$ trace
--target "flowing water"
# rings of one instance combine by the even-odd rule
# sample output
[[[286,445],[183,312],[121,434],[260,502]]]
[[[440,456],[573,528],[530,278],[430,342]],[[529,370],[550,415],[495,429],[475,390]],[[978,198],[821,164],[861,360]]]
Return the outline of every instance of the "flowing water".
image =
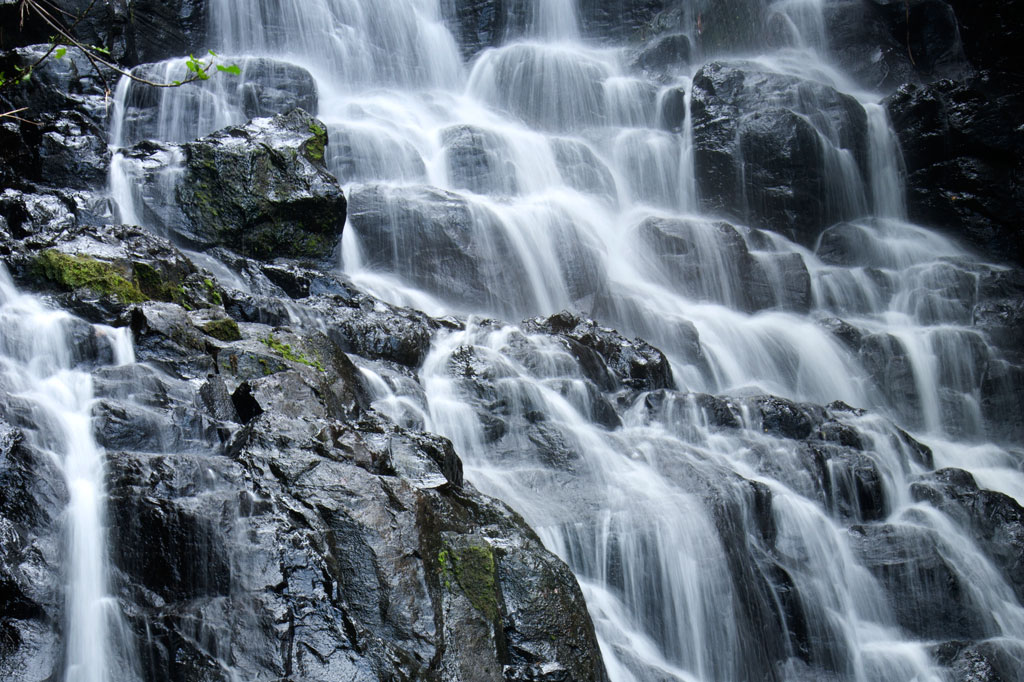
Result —
[[[76,368],[83,348],[89,345],[82,333],[99,337],[94,343],[110,347],[107,355],[116,365],[133,362],[132,344],[127,330],[91,326],[67,314],[45,307],[37,298],[17,293],[4,267],[0,264],[0,389],[6,397],[5,403],[25,428],[31,446],[51,457],[64,475],[68,498],[65,523],[66,533],[67,581],[65,589],[67,643],[64,682],[106,682],[131,676],[130,649],[115,597],[111,596],[107,564],[104,521],[104,453],[94,440],[91,414],[93,399],[92,379],[88,373]]]
[[[898,597],[887,593],[870,567],[878,532],[897,538],[911,551],[939,557],[963,592],[957,604],[977,622],[977,632],[1020,658],[1024,642],[1024,612],[1005,581],[959,526],[910,495],[910,484],[928,469],[894,423],[933,447],[936,465],[973,469],[980,484],[1022,499],[1019,444],[998,435],[1001,414],[984,406],[980,377],[1003,359],[971,325],[981,276],[994,270],[948,239],[906,221],[899,151],[877,94],[861,92],[828,64],[822,0],[772,2],[766,19],[775,48],[744,56],[744,67],[853,94],[865,112],[867,161],[862,169],[813,95],[762,94],[808,121],[817,135],[830,209],[847,219],[829,229],[814,248],[703,212],[695,169],[692,107],[695,69],[718,55],[705,54],[674,73],[651,75],[634,68],[627,49],[585,39],[571,0],[515,2],[500,44],[466,61],[446,21],[452,3],[435,0],[214,0],[213,48],[246,66],[270,57],[281,74],[294,64],[313,75],[318,116],[329,128],[328,163],[351,199],[341,267],[356,284],[384,299],[427,311],[473,315],[467,329],[440,335],[420,372],[421,394],[370,368],[362,369],[380,410],[403,422],[451,437],[475,486],[514,505],[579,576],[613,680],[943,680],[928,646],[954,635],[912,636],[900,624],[941,595],[925,575],[911,577]],[[578,359],[550,337],[504,323],[566,310],[577,310],[661,348],[671,361],[677,391],[638,394],[613,385],[596,396]],[[166,92],[155,106],[122,82],[113,139],[119,147],[143,138],[184,141],[249,117],[241,84],[223,80]],[[807,449],[760,424],[754,397],[767,394],[823,405],[839,400],[870,413],[836,408],[830,418],[859,434],[863,461],[825,454],[825,485],[808,472]],[[110,182],[123,219],[145,222],[148,199],[133,188],[131,164],[116,154]],[[850,324],[873,351],[875,366],[828,330],[837,317]],[[700,394],[726,395],[738,428],[721,429]],[[882,497],[867,505],[856,489],[864,466],[877,473]],[[490,404],[459,368],[468,355],[492,392]],[[687,242],[688,253],[667,258],[661,234]],[[681,29],[696,45],[705,22],[688,15]],[[684,108],[676,129],[665,118],[672,100]],[[154,67],[171,75],[180,62]],[[169,151],[167,174],[180,166]],[[494,416],[508,428],[495,435]]]

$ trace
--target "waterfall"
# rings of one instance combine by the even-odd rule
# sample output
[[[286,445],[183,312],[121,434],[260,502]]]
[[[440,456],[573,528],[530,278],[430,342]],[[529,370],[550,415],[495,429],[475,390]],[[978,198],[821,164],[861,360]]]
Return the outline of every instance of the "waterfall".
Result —
[[[736,172],[718,179],[738,185],[735,206],[711,206],[702,194],[694,115],[697,62],[678,72],[651,74],[632,66],[630,48],[585,41],[573,1],[524,3],[501,40],[464,62],[439,1],[245,0],[211,1],[214,47],[222,53],[301,66],[315,81],[318,115],[331,134],[325,162],[345,187],[350,204],[341,267],[352,282],[388,302],[470,319],[464,330],[439,332],[412,390],[361,368],[376,408],[399,422],[451,438],[474,486],[513,505],[575,573],[585,593],[609,672],[615,681],[866,680],[940,682],[946,674],[930,653],[934,639],[907,628],[937,592],[916,576],[896,604],[872,553],[894,537],[939,563],[962,591],[961,606],[986,638],[1024,644],[1024,614],[1003,577],[955,524],[911,496],[913,482],[932,468],[910,446],[906,430],[933,447],[936,465],[973,469],[980,483],[1019,498],[1024,489],[1012,443],[997,442],[990,430],[1004,416],[987,410],[978,394],[985,369],[1003,359],[970,325],[978,275],[988,267],[952,240],[907,222],[898,145],[877,95],[857,91],[823,56],[827,45],[821,0],[776,1],[752,34],[771,29],[771,50],[753,58],[762,41],[713,56],[752,75],[750,88],[784,116],[822,169],[823,213],[832,218],[811,243],[765,228],[755,217],[773,197],[750,192],[768,160],[757,155],[758,117],[737,114]],[[595,395],[585,361],[536,328],[539,319],[568,308],[662,349],[671,364],[673,384],[636,390],[615,381]],[[249,117],[231,83],[205,84],[165,94],[157,120],[133,119],[129,84],[117,93],[116,147],[145,138],[180,142]],[[766,395],[815,405],[831,427],[858,434],[858,452],[812,447],[772,430],[759,410]],[[132,193],[128,161],[116,154],[111,184],[125,220],[142,221],[161,201]],[[852,140],[845,116],[862,125],[863,149]],[[721,395],[727,418],[707,407],[708,394]],[[841,322],[859,339],[857,349],[834,330]],[[89,589],[102,601],[103,580],[97,572]],[[864,493],[866,470],[878,495]],[[470,354],[475,372],[459,370]]]
[[[116,599],[111,595],[107,562],[108,551],[104,521],[104,453],[94,440],[91,413],[93,398],[91,375],[74,367],[78,349],[71,329],[75,320],[67,314],[47,308],[37,298],[17,293],[4,266],[0,264],[0,387],[26,411],[27,434],[33,446],[53,457],[64,476],[69,498],[66,513],[66,554],[67,558],[65,682],[106,682],[119,679],[133,679],[131,650]],[[115,364],[133,363],[132,345],[127,331],[97,326],[90,331],[108,345]]]

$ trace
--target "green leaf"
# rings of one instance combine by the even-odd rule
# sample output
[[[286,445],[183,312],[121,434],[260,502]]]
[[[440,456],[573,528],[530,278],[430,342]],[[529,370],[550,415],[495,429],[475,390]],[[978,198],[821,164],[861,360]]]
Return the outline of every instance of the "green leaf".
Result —
[[[57,48],[54,53],[54,55],[57,59],[61,59],[65,56],[67,52],[66,48],[62,46]]]
[[[211,56],[216,57],[217,57],[217,55],[211,48],[208,52]]]
[[[229,73],[235,75],[240,75],[241,73],[240,67],[234,64],[227,66],[221,65],[217,65],[217,70],[220,72],[224,72]]]
[[[175,86],[179,86],[183,83],[179,80],[172,81],[172,83]]]
[[[110,55],[110,50],[104,47],[95,45],[90,45],[89,48],[94,51],[106,55]]]

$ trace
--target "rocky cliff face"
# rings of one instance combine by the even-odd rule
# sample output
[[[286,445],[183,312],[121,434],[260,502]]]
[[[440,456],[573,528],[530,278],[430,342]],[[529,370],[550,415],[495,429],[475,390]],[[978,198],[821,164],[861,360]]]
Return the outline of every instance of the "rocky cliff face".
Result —
[[[30,82],[0,91],[0,109],[28,111],[0,122],[0,258],[20,288],[73,315],[74,363],[94,377],[94,437],[105,450],[113,590],[138,654],[126,678],[188,681],[242,679],[328,680],[603,680],[608,677],[578,581],[515,510],[475,490],[451,441],[426,431],[415,401],[404,419],[373,408],[371,376],[422,394],[420,371],[439,335],[467,331],[466,319],[434,316],[377,300],[334,271],[347,211],[361,219],[370,256],[385,269],[406,267],[424,290],[468,307],[527,308],[513,280],[490,292],[466,225],[488,219],[459,197],[430,187],[362,185],[347,198],[331,172],[334,131],[309,113],[317,104],[315,84],[306,70],[255,59],[234,101],[250,121],[178,143],[147,140],[159,102],[139,95],[121,162],[140,199],[142,228],[113,221],[108,190],[111,72],[72,51],[36,65]],[[830,4],[825,28],[833,58],[866,87],[881,88],[903,152],[911,219],[953,234],[1007,267],[982,270],[945,288],[965,319],[1006,358],[986,365],[976,399],[1003,414],[1024,414],[1024,376],[1018,333],[1024,299],[1021,86],[1012,51],[1014,1],[986,10],[960,2],[845,0]],[[779,75],[735,55],[776,39],[766,3],[704,3],[698,13],[663,1],[582,2],[583,35],[630,46],[632,67],[658,78],[683,67],[695,73],[690,103],[701,208],[719,216],[714,241],[740,269],[734,305],[747,314],[768,310],[805,314],[814,306],[810,273],[801,258],[755,257],[732,222],[744,221],[815,250],[824,262],[857,264],[856,200],[836,200],[826,141],[850,150],[847,171],[864,171],[870,154],[864,110],[854,99],[820,83]],[[589,419],[611,433],[629,419],[687,426],[694,413],[717,433],[758,432],[789,449],[799,474],[787,482],[849,526],[856,557],[894,599],[916,589],[924,596],[893,614],[902,630],[937,643],[933,654],[958,682],[1022,679],[992,620],[970,597],[933,533],[888,523],[887,481],[860,429],[863,413],[840,403],[824,407],[763,395],[734,398],[679,391],[667,356],[644,340],[628,338],[584,316],[563,314],[524,321],[520,329],[567,353],[575,364],[556,389],[585,405]],[[62,518],[69,494],[54,460],[24,436],[38,428],[0,382],[0,677],[17,682],[57,679],[63,671]],[[815,626],[796,596],[776,600],[774,581],[794,585],[774,524],[772,492],[763,484],[740,480],[755,518],[707,486],[702,492],[723,538],[744,635],[759,640],[756,673],[769,681],[786,661],[841,677],[838,663],[813,659]],[[984,489],[965,471],[935,468],[931,450],[890,424],[885,432],[907,465],[929,470],[911,488],[914,499],[965,527],[1019,601],[1024,600],[1024,512],[1012,497]],[[135,67],[204,48],[209,8],[202,0],[100,4],[79,29],[84,42],[106,45],[120,65]],[[536,410],[506,402],[496,387],[505,377],[468,345],[445,370],[467,396],[491,448],[514,459],[528,443],[558,473],[583,474],[578,455]],[[923,399],[894,338],[830,318],[818,320],[910,411]],[[637,233],[680,288],[702,296],[702,248],[686,220],[650,219]],[[522,2],[441,2],[467,57],[521,31]],[[475,192],[508,192],[485,134],[466,128],[444,132],[462,184]],[[0,72],[26,67],[46,52],[46,29],[32,20],[15,31],[18,2],[0,2]],[[581,248],[558,261],[575,299],[614,309],[591,248]],[[603,194],[614,181],[596,158],[582,157],[566,137],[560,164],[579,169],[579,191]],[[103,325],[131,328],[137,362],[117,367],[101,336]],[[660,101],[663,132],[677,134],[686,114],[681,91]],[[709,366],[693,326],[679,325],[689,365]],[[770,453],[750,441],[753,471],[780,476]],[[397,224],[423,223],[403,252],[389,251]],[[1024,426],[1019,418],[991,427],[1000,438],[1018,445]],[[664,466],[692,486],[698,476],[675,461]],[[781,295],[769,283],[770,276],[786,280]],[[432,196],[431,213],[412,200]],[[701,41],[687,38],[699,20]]]

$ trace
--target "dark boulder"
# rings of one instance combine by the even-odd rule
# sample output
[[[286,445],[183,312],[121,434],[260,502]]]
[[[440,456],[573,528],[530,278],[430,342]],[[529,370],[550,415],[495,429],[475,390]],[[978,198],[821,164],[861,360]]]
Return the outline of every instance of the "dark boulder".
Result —
[[[155,236],[136,226],[107,225],[100,227],[88,225],[66,225],[62,219],[57,224],[37,225],[22,222],[21,227],[39,228],[16,243],[10,261],[12,273],[21,284],[35,291],[51,292],[61,305],[93,323],[124,325],[128,320],[117,321],[129,305],[146,301],[172,302],[192,308],[207,308],[221,303],[220,289],[207,274],[201,272],[165,239]]]
[[[430,350],[433,336],[440,327],[438,322],[415,310],[395,307],[362,296],[354,300],[338,296],[325,295],[308,301],[309,310],[317,311],[326,324],[326,333],[337,346],[345,351],[365,358],[391,361],[409,367],[416,368],[420,366]]]
[[[583,32],[587,36],[609,42],[616,42],[636,40],[648,31],[660,12],[672,4],[662,0],[597,0],[579,4],[579,17]]]
[[[143,184],[144,219],[158,225],[186,243],[199,247],[221,245],[258,259],[286,256],[318,260],[328,258],[336,247],[346,219],[346,200],[336,180],[323,166],[327,135],[324,125],[299,109],[268,119],[255,119],[244,126],[228,128],[183,146],[142,143],[126,152],[126,163],[130,164],[129,176]],[[168,166],[181,168],[179,173],[171,178],[166,175]],[[173,182],[173,193],[166,190],[167,181]]]
[[[929,502],[947,514],[970,532],[979,546],[1003,575],[1016,594],[1019,601],[1024,605],[1024,511],[1014,499],[1002,493],[981,489],[969,473],[958,469],[943,469],[928,475],[910,487],[915,500]]]
[[[689,37],[681,32],[657,37],[650,41],[638,52],[631,63],[634,69],[642,70],[654,75],[669,75],[685,67],[690,61],[692,53],[692,47]]]
[[[977,643],[961,641],[946,642],[932,647],[931,652],[937,663],[950,668],[950,682],[1024,682],[1024,650],[1013,640],[1006,638]]]
[[[51,13],[51,18],[68,29],[72,36],[84,45],[97,46],[106,51],[105,57],[111,57],[119,63],[131,65],[190,54],[205,54],[208,47],[209,3],[205,0],[135,0],[131,3],[116,1],[68,0],[61,5],[59,13]],[[54,34],[54,29],[35,11],[26,12],[23,25],[19,1],[11,0],[0,3],[0,22],[5,28],[0,37],[0,49],[45,42]]]
[[[445,148],[449,177],[454,186],[467,189],[479,194],[513,195],[518,192],[516,170],[505,140],[495,132],[469,125],[459,125],[444,130],[441,134],[441,141]]]
[[[155,61],[192,54],[204,54],[212,46],[209,42],[208,31],[211,24],[210,3],[206,0],[134,0],[127,15],[124,29],[125,37],[126,59],[133,64]]]
[[[662,266],[664,275],[677,288],[694,298],[717,302],[749,312],[775,308],[800,312],[809,312],[811,301],[811,278],[801,255],[796,253],[752,252],[738,229],[722,221],[683,220],[648,217],[638,228],[638,236]]]
[[[522,289],[515,265],[517,256],[496,215],[473,205],[457,195],[432,188],[387,188],[380,185],[354,189],[350,198],[350,223],[360,240],[364,260],[368,266],[400,274],[413,283],[445,299],[465,307],[504,310],[525,308],[527,294]],[[499,270],[490,266],[499,262],[503,264]]]
[[[916,0],[911,3],[886,0],[844,0],[827,4],[824,9],[829,50],[839,65],[866,87],[889,91],[906,82],[928,82],[941,78],[956,78],[968,75],[971,70],[964,52],[957,17],[949,3],[939,0]]]
[[[442,12],[460,47],[463,57],[468,61],[483,49],[496,46],[500,43],[506,32],[506,23],[509,18],[505,0],[442,0],[441,4]]]
[[[911,220],[949,232],[995,261],[1024,262],[1024,243],[1018,229],[1018,218],[1024,210],[1024,194],[1018,181],[1024,171],[1024,131],[1015,123],[1024,104],[1018,76],[984,73],[964,81],[943,80],[924,86],[906,85],[884,102],[903,150],[906,165],[908,207]]]
[[[755,411],[752,415],[763,432],[789,439],[799,440],[808,438],[812,434],[815,422],[821,420],[821,409],[808,404],[801,405],[777,396],[760,396],[750,399],[750,405]]]
[[[702,67],[694,79],[692,108],[695,162],[702,204],[706,211],[735,217],[757,227],[777,232],[807,246],[813,245],[822,230],[840,220],[862,214],[866,209],[861,179],[867,156],[867,117],[861,105],[853,98],[824,85],[774,73],[747,62],[715,62]]]
[[[610,328],[601,327],[594,321],[563,312],[545,319],[539,318],[526,321],[522,328],[528,332],[541,332],[556,335],[564,339],[570,352],[576,357],[587,376],[599,387],[605,388],[609,387],[608,371],[614,378],[614,382],[633,390],[654,390],[675,387],[670,364],[662,352],[640,339],[629,340]]]
[[[29,445],[23,432],[4,421],[5,413],[12,406],[5,393],[0,394],[0,442],[0,676],[13,682],[29,682],[47,678],[58,666],[65,649],[60,633],[64,607],[61,580],[63,547],[62,520],[68,495],[62,474],[51,456]]]
[[[537,257],[534,252],[521,249],[514,236],[519,227],[485,206],[449,192],[426,186],[394,187],[371,185],[354,189],[351,198],[350,225],[359,237],[363,261],[368,266],[396,274],[431,294],[460,308],[506,315],[527,314],[541,305],[531,287],[525,259]],[[531,221],[543,220],[548,230],[543,236],[550,246],[550,255],[557,260],[559,273],[547,273],[548,285],[561,281],[567,303],[590,296],[604,287],[602,255],[566,212],[551,209],[543,214],[530,216]]]
[[[1009,0],[978,2],[967,0],[948,0],[959,22],[960,34],[967,57],[977,69],[1000,71],[1021,75],[1022,71],[1019,60],[1015,57],[1022,35],[1020,17],[1024,11],[1024,7],[1020,0]]]
[[[851,526],[849,537],[855,556],[874,575],[888,595],[897,622],[911,634],[926,639],[949,638],[982,639],[997,633],[998,629],[990,614],[982,610],[972,598],[974,586],[965,582],[961,573],[947,561],[940,549],[943,540],[933,531],[914,525],[884,525]]]

